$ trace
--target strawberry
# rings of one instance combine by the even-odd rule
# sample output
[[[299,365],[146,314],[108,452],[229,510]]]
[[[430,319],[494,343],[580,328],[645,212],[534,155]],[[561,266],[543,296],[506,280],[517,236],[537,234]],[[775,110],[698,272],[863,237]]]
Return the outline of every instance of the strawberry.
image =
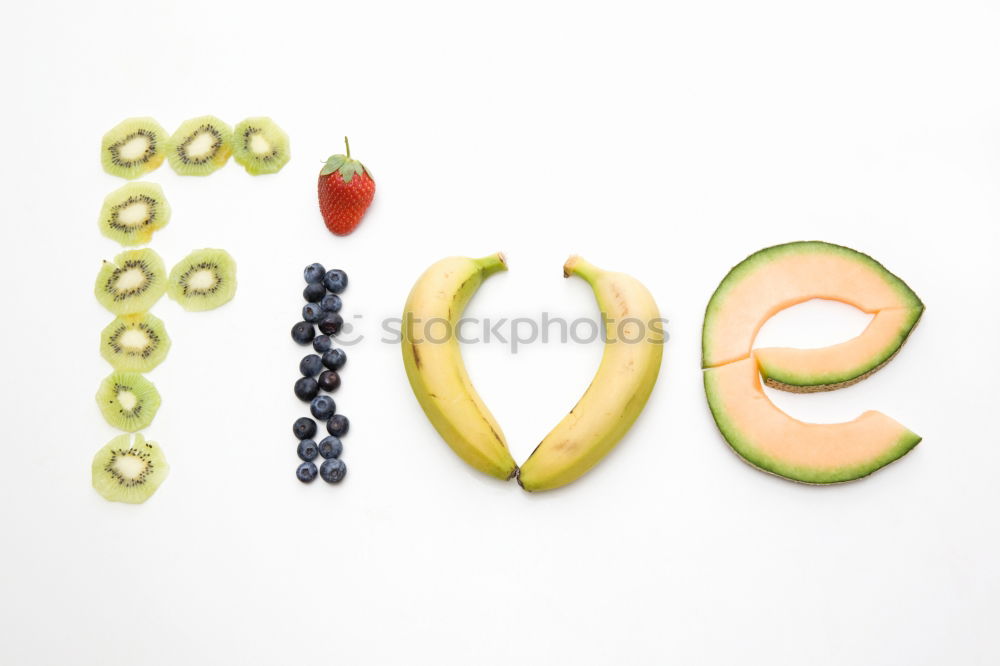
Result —
[[[375,183],[368,169],[357,160],[351,159],[348,140],[345,136],[346,155],[337,154],[329,157],[320,173],[318,183],[318,192],[320,209],[327,228],[334,234],[343,236],[352,232],[358,225],[373,199],[375,191]]]

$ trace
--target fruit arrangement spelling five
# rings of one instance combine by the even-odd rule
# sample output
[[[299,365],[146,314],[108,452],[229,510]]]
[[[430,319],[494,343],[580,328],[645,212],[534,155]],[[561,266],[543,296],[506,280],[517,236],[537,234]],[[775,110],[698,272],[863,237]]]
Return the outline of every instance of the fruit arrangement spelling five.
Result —
[[[829,484],[859,479],[902,457],[921,441],[919,436],[886,415],[872,410],[847,423],[815,424],[794,420],[768,399],[762,386],[793,392],[832,391],[864,380],[893,359],[918,323],[925,307],[909,286],[872,257],[849,248],[821,241],[799,241],[761,249],[730,270],[708,301],[702,329],[702,378],[709,409],[723,439],[748,465],[801,484]],[[513,479],[528,492],[554,489],[580,479],[624,437],[644,409],[658,379],[666,336],[658,307],[650,291],[633,276],[597,267],[579,256],[569,257],[562,274],[582,278],[592,289],[602,315],[604,353],[594,379],[571,410],[520,465],[512,458],[501,428],[476,391],[463,364],[457,335],[434,336],[427,327],[435,322],[453,330],[484,279],[508,268],[505,256],[499,253],[480,258],[448,257],[434,263],[417,279],[405,303],[401,338],[403,366],[416,399],[441,438],[471,467],[504,481]],[[95,286],[96,299],[116,317],[101,333],[100,352],[114,369],[101,383],[95,400],[108,423],[128,433],[112,439],[93,457],[92,486],[108,500],[141,504],[158,489],[169,469],[161,447],[138,433],[152,424],[161,400],[155,385],[144,375],[164,361],[171,343],[163,322],[149,311],[165,292],[188,311],[213,310],[233,299],[236,289],[236,263],[222,249],[196,249],[167,272],[163,260],[152,248],[127,249],[100,267]],[[314,351],[301,358],[294,392],[311,413],[294,421],[292,429],[299,461],[295,478],[308,485],[318,477],[335,485],[346,475],[342,440],[351,425],[330,394],[337,392],[348,354],[335,343],[345,321],[340,313],[349,278],[344,270],[313,263],[305,266],[302,319],[290,329],[293,341]],[[152,118],[129,118],[104,135],[101,148],[102,165],[108,173],[132,180],[155,170],[166,159],[179,175],[207,176],[233,159],[253,175],[278,173],[291,157],[288,136],[269,117],[250,117],[232,128],[213,116],[186,120],[170,137]],[[873,316],[861,335],[837,345],[815,349],[752,347],[758,331],[775,312],[815,298],[838,300]],[[345,137],[345,152],[327,158],[316,183],[320,215],[330,233],[345,237],[357,228],[376,195],[370,169],[352,157]],[[102,234],[128,248],[145,245],[171,220],[171,209],[159,184],[132,182],[106,196],[98,221]],[[328,433],[318,438],[318,420]]]

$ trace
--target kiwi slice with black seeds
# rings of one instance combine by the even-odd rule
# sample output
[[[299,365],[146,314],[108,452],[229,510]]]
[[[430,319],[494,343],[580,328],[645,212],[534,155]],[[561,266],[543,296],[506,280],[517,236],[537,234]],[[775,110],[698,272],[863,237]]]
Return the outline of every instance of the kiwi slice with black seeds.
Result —
[[[252,175],[277,173],[290,159],[289,139],[286,133],[268,117],[252,117],[244,120],[235,126],[233,134],[233,159],[240,164]]]
[[[169,139],[167,150],[168,159],[173,169],[180,175],[193,175],[202,176],[210,174],[225,164],[232,153],[232,129],[224,122],[213,116],[203,116],[185,121]]]
[[[166,131],[151,117],[136,117],[124,120],[104,135],[101,148],[101,157],[103,168],[107,173],[129,179],[133,179],[156,169],[162,164],[165,155]]]
[[[224,250],[207,248],[194,251],[172,268],[168,282],[168,295],[188,311],[203,311],[213,309],[230,301],[236,292],[236,261]]]
[[[108,500],[136,504],[146,501],[158,488],[168,475],[170,469],[160,446],[154,442],[147,442],[142,434],[132,435],[125,434],[114,438],[98,451],[94,457],[92,465],[92,484],[96,491]]]
[[[112,313],[120,315],[132,314],[146,311],[156,303],[166,290],[166,271],[163,261],[156,252],[148,248],[122,252],[112,261],[104,261],[96,279],[94,291],[98,301]]]
[[[149,313],[119,316],[103,330],[101,336],[101,354],[116,370],[131,372],[148,372],[157,366],[166,356],[171,343],[163,323],[160,319]]]
[[[99,219],[99,227],[102,234],[124,246],[136,246],[148,243],[155,231],[167,225],[170,218],[171,210],[160,185],[148,182],[129,183],[109,194],[104,200]]]
[[[152,421],[161,403],[160,395],[154,384],[139,373],[114,372],[103,380],[96,395],[96,401],[106,421],[114,427],[129,432],[135,432],[147,427]]]

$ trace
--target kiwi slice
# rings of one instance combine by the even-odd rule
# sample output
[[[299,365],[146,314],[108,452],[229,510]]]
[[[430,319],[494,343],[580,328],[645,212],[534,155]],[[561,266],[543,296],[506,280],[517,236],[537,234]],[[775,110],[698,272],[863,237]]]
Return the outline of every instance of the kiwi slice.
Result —
[[[171,344],[163,323],[160,319],[149,313],[119,316],[103,330],[101,336],[101,354],[117,371],[148,372],[157,366],[166,356]]]
[[[95,295],[100,303],[114,314],[122,315],[145,312],[162,296],[166,289],[166,271],[163,261],[153,249],[144,248],[122,252],[112,262],[104,261],[95,283]]]
[[[169,276],[168,295],[189,311],[203,311],[213,309],[230,301],[236,292],[236,261],[224,250],[207,248],[194,251],[172,268]]]
[[[101,157],[103,168],[107,173],[129,179],[133,179],[156,169],[162,164],[165,154],[166,131],[153,119],[148,117],[137,117],[124,120],[105,134],[102,140]]]
[[[154,493],[169,473],[169,466],[159,445],[153,442],[147,442],[142,434],[132,435],[125,434],[114,438],[97,452],[92,462],[92,481],[94,489],[107,500],[136,504],[144,502]]]
[[[202,176],[210,174],[225,164],[232,152],[232,130],[227,124],[213,116],[204,116],[185,121],[169,139],[167,151],[169,161],[173,169],[180,175],[193,175]]]
[[[286,133],[268,117],[252,117],[244,120],[234,127],[233,155],[234,160],[241,165],[252,175],[268,174],[278,172],[290,160],[289,140]]]
[[[104,200],[99,219],[99,227],[103,235],[125,246],[134,246],[148,243],[155,231],[167,225],[169,221],[171,210],[160,185],[148,182],[136,182],[127,184],[111,193]]]
[[[136,373],[115,372],[103,380],[96,395],[96,401],[104,417],[109,424],[121,430],[135,432],[148,426],[152,421],[161,403],[160,395],[153,383],[140,374]]]

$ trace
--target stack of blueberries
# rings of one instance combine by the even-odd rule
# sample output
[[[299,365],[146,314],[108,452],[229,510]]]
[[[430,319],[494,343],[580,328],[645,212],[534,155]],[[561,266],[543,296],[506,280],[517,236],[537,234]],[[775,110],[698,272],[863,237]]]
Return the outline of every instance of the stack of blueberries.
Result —
[[[291,332],[293,340],[301,345],[312,344],[316,353],[307,355],[301,360],[299,368],[302,376],[295,382],[294,393],[300,400],[309,403],[312,416],[326,423],[328,435],[316,443],[317,423],[313,418],[305,417],[296,420],[292,431],[299,442],[297,452],[302,462],[297,469],[297,478],[304,483],[311,483],[318,475],[330,483],[339,483],[346,474],[346,466],[340,459],[343,447],[341,439],[349,430],[349,420],[344,415],[336,413],[336,405],[332,397],[326,394],[337,390],[341,382],[339,373],[348,358],[341,348],[334,348],[331,339],[339,333],[344,322],[339,312],[342,306],[340,294],[346,289],[348,281],[346,273],[338,269],[328,271],[318,262],[305,267],[304,276],[307,285],[303,293],[306,303],[302,311],[303,320],[294,325]],[[319,456],[324,459],[318,469],[314,461]]]

